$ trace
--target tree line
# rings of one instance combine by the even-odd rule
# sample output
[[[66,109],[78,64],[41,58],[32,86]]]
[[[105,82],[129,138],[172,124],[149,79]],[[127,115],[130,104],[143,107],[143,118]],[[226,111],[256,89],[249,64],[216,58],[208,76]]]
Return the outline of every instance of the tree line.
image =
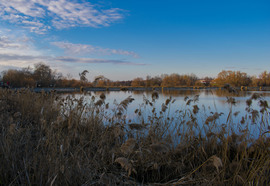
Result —
[[[226,71],[224,70],[218,74],[211,84],[213,85],[211,86],[223,86],[226,84],[230,84],[230,85],[235,87],[246,86],[256,87],[263,86],[270,86],[270,73],[266,71],[262,72],[258,77],[256,76],[251,76],[244,72],[236,71]]]
[[[113,81],[109,79],[102,75],[95,77],[92,82],[88,80],[86,76],[89,72],[85,70],[79,74],[80,79],[75,79],[68,73],[65,77],[62,73],[52,69],[50,66],[43,63],[38,63],[34,65],[34,68],[23,68],[19,70],[10,69],[2,72],[2,76],[1,81],[5,82],[9,82],[12,87],[79,87],[83,86],[88,87],[104,87],[108,86],[119,87],[123,86],[142,87],[161,87],[202,86],[207,86],[220,87],[229,84],[236,87],[245,86],[251,86],[255,87],[262,86],[270,86],[270,74],[266,71],[262,72],[259,76],[251,76],[244,72],[236,71],[228,71],[224,70],[219,73],[216,78],[206,77],[200,79],[194,74],[183,74],[183,75],[175,73],[171,74],[163,74],[159,76],[152,77],[147,75],[145,79],[141,77],[134,78],[133,80],[127,81]]]

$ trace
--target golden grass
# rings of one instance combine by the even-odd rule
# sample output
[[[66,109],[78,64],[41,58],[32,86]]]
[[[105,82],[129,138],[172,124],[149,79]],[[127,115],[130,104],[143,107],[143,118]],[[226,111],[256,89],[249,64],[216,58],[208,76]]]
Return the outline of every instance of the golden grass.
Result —
[[[161,112],[157,111],[155,102],[159,95],[155,91],[151,100],[144,99],[144,104],[148,106],[152,112],[146,120],[142,120],[143,108],[138,108],[135,112],[142,123],[126,122],[126,111],[133,98],[129,97],[113,107],[106,104],[106,96],[101,94],[99,98],[94,97],[86,101],[84,97],[78,99],[71,95],[64,98],[54,93],[34,93],[28,90],[13,91],[9,90],[0,90],[0,184],[5,185],[137,185],[141,184],[148,185],[270,185],[270,166],[269,109],[267,101],[260,95],[253,95],[247,102],[246,114],[238,124],[232,119],[238,115],[231,112],[227,117],[227,123],[220,123],[219,118],[223,113],[214,112],[202,119],[200,113],[205,109],[197,107],[198,97],[186,98],[186,108],[175,113],[173,117],[169,114],[171,104],[175,103],[171,97],[162,105]],[[252,137],[255,125],[260,134],[258,138]],[[233,98],[228,98],[228,103],[232,107],[237,107]],[[253,104],[260,105],[260,110],[253,109]],[[199,119],[203,120],[203,124],[198,124]],[[109,114],[109,108],[113,114]]]

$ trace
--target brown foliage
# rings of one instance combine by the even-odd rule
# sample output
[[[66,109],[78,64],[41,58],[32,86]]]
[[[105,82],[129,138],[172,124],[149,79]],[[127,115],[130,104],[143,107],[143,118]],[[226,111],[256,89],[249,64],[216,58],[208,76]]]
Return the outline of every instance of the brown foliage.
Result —
[[[215,83],[220,86],[224,86],[225,84],[229,84],[236,87],[245,86],[249,86],[251,83],[251,77],[249,77],[246,73],[238,71],[228,71],[222,70],[224,71],[220,72],[215,80]]]

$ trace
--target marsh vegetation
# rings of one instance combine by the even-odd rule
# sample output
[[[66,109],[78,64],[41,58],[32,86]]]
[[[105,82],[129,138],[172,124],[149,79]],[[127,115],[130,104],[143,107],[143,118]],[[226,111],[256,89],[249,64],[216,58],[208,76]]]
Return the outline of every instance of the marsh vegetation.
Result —
[[[233,110],[236,102],[234,97],[226,97],[229,110],[225,121],[219,119],[223,113],[214,110],[207,115],[199,113],[204,111],[197,105],[200,101],[199,96],[185,97],[185,109],[180,109],[172,114],[170,109],[175,102],[173,98],[169,97],[160,105],[155,104],[159,98],[158,92],[153,92],[150,98],[143,99],[142,106],[134,110],[136,120],[127,119],[128,107],[135,99],[130,96],[117,103],[110,105],[106,100],[106,95],[92,96],[86,102],[84,96],[79,98],[71,95],[65,97],[54,93],[34,93],[24,88],[16,92],[11,90],[0,90],[0,165],[0,183],[6,185],[108,185],[214,185],[267,185],[270,181],[270,169],[269,106],[267,100],[258,93],[251,95],[246,101],[245,113],[240,122],[233,119],[237,114]],[[259,136],[255,138],[251,126],[258,128]],[[146,107],[150,112],[144,112]]]

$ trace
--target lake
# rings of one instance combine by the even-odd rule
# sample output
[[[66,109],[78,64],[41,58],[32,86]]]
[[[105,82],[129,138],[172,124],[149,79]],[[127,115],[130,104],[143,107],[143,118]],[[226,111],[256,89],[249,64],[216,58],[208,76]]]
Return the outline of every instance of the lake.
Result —
[[[127,109],[121,114],[125,115],[125,122],[130,123],[149,123],[151,119],[149,116],[153,116],[155,112],[156,117],[162,116],[163,120],[167,118],[174,118],[174,121],[171,121],[172,124],[177,124],[177,118],[185,112],[189,111],[189,114],[185,115],[185,117],[196,117],[196,121],[200,126],[204,125],[208,117],[219,114],[217,121],[217,123],[221,125],[230,122],[233,127],[238,127],[243,119],[250,124],[249,129],[253,131],[256,137],[259,133],[258,121],[259,122],[262,115],[260,111],[260,100],[265,100],[268,104],[270,100],[270,91],[240,91],[234,94],[230,93],[226,90],[214,89],[202,89],[198,90],[175,90],[157,91],[158,95],[158,99],[153,102],[152,97],[153,91],[103,91],[89,92],[84,95],[80,94],[75,94],[75,97],[78,98],[83,96],[85,101],[91,100],[91,96],[95,96],[97,101],[102,93],[106,95],[105,103],[109,103],[109,107],[107,115],[113,116],[115,114],[113,110],[120,102],[129,97],[135,98],[128,106]],[[248,113],[246,101],[251,98],[253,94],[257,94],[261,95],[261,98],[253,101]],[[263,116],[268,126],[269,124],[269,109],[263,114]],[[235,104],[228,103],[229,98],[235,98]],[[257,112],[257,121],[252,122],[253,117]],[[198,109],[198,113],[194,114],[194,108]],[[166,105],[166,100],[171,99],[170,102]],[[196,97],[196,102],[192,101]],[[165,112],[161,111],[166,108]]]

